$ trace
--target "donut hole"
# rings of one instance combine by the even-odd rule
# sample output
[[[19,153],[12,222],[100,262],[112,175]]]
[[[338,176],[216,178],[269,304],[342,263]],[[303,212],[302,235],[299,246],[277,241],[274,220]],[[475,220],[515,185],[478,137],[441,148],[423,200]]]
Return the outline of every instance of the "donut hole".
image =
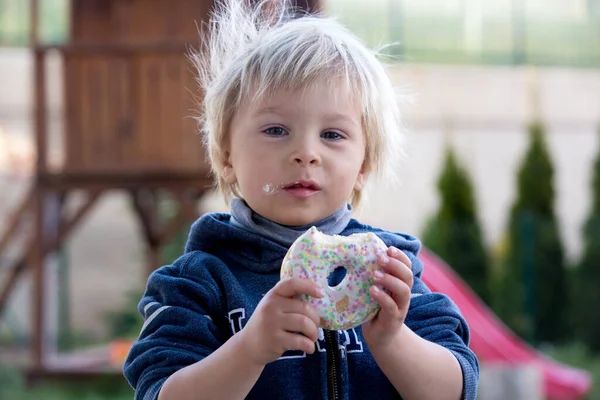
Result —
[[[342,282],[345,277],[347,272],[346,268],[342,266],[337,266],[331,273],[327,278],[329,287],[333,288],[337,286]]]

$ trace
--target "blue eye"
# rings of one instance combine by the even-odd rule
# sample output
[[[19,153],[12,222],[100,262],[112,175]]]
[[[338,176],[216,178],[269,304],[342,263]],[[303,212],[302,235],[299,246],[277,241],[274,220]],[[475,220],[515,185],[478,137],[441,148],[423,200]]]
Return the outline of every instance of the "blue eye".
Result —
[[[287,132],[284,128],[278,127],[272,127],[265,129],[263,132],[271,136],[282,136],[287,134]]]
[[[343,136],[338,133],[334,131],[326,131],[328,132],[324,132],[322,135],[323,138],[329,140],[338,140],[343,139]]]

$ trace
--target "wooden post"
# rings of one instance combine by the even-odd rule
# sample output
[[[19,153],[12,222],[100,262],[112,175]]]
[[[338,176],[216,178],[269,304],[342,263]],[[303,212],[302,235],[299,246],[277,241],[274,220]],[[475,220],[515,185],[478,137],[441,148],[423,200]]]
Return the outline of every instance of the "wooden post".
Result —
[[[36,169],[38,173],[44,173],[46,169],[47,132],[46,115],[46,91],[45,68],[45,54],[39,45],[39,0],[32,0],[30,7],[30,48],[33,49],[34,55],[33,99],[34,103],[34,124],[36,144],[37,160]]]
[[[183,194],[188,190],[198,191],[197,197],[212,186],[207,164],[198,165],[205,152],[197,141],[190,142],[188,133],[195,130],[194,124],[182,123],[181,119],[190,107],[189,94],[182,89],[192,85],[193,74],[185,75],[183,71],[189,71],[187,43],[197,41],[197,31],[185,27],[193,24],[194,19],[205,20],[212,0],[189,2],[132,0],[125,2],[118,0],[89,1],[72,0],[69,37],[65,45],[43,45],[40,22],[42,12],[39,0],[30,0],[28,37],[32,63],[31,78],[32,82],[31,107],[32,134],[37,157],[29,202],[25,201],[0,237],[0,249],[5,248],[18,229],[19,220],[31,215],[32,224],[27,243],[11,265],[0,285],[0,315],[21,277],[26,276],[30,286],[31,328],[29,378],[34,380],[71,373],[84,374],[97,372],[67,363],[63,370],[49,355],[52,348],[48,327],[52,317],[47,306],[56,289],[51,281],[52,271],[46,266],[48,255],[56,251],[105,189],[138,190],[136,207],[147,243],[147,274],[161,265],[161,250],[164,244],[197,217],[196,198],[186,198]],[[63,59],[65,85],[63,115],[66,161],[59,172],[49,168],[49,135],[47,54],[55,49]],[[169,221],[157,215],[156,191],[165,189],[176,192],[180,211]],[[90,191],[90,199],[79,209],[72,212],[62,209],[62,197],[77,189]],[[302,8],[315,11],[321,8],[322,0],[296,0]],[[154,36],[149,27],[169,21],[164,27],[166,34]],[[176,133],[183,133],[167,149],[164,143]],[[69,154],[81,154],[82,161],[73,163]],[[132,20],[142,18],[144,22],[125,29]],[[147,74],[158,70],[157,80],[151,81]],[[90,144],[84,149],[77,145],[82,142]],[[119,20],[119,29],[114,24],[115,15]],[[147,93],[158,93],[155,99]],[[97,82],[113,82],[103,86]],[[141,44],[138,38],[147,36]]]
[[[46,163],[45,154],[45,97],[44,55],[37,48],[39,37],[39,0],[32,0],[30,4],[30,47],[34,50],[33,103],[34,125],[37,156],[35,185],[36,185],[33,201],[33,211],[34,215],[32,249],[30,256],[30,268],[32,283],[31,288],[32,333],[31,337],[32,343],[32,366],[34,370],[41,371],[43,364],[43,333],[44,317],[43,313],[44,275],[44,189],[39,186],[39,175],[44,171]]]
[[[30,211],[31,204],[34,193],[34,189],[29,189],[23,201],[20,206],[9,218],[6,231],[0,237],[0,254],[2,254],[8,244],[12,239],[14,234],[19,228],[23,218],[26,213]]]
[[[44,230],[44,198],[45,192],[42,187],[38,187],[34,196],[33,209],[34,214],[33,241],[30,263],[30,267],[32,282],[31,288],[32,292],[32,315],[33,319],[32,324],[32,366],[34,371],[41,371],[43,367],[43,350],[44,306],[44,272],[45,268],[44,263],[44,249],[45,245]]]
[[[34,125],[36,145],[37,160],[36,165],[36,170],[38,178],[46,174],[47,166],[47,143],[46,98],[45,54],[44,50],[35,48],[34,53]]]
[[[139,218],[147,247],[147,258],[146,277],[162,265],[161,255],[165,244],[171,240],[185,225],[193,222],[197,217],[197,212],[195,208],[197,200],[204,191],[201,191],[193,196],[186,196],[187,187],[177,189],[173,189],[174,199],[178,205],[177,213],[170,220],[166,221],[158,214],[158,203],[159,199],[157,191],[150,191],[136,190],[131,192],[134,209]]]
[[[36,47],[39,41],[39,0],[31,0],[30,5],[30,19],[29,17],[30,27],[29,41],[31,49]]]
[[[82,205],[73,215],[70,219],[62,218],[61,221],[58,236],[45,243],[45,247],[43,251],[44,256],[49,253],[56,251],[59,247],[68,237],[72,231],[78,224],[91,210],[100,196],[101,192],[97,191],[93,191],[89,195],[87,202]],[[16,284],[20,275],[25,269],[31,259],[36,243],[35,237],[31,237],[26,249],[26,254],[15,262],[12,267],[9,267],[10,274],[8,278],[0,288],[0,315],[1,315],[10,295]],[[37,194],[33,192],[31,202],[34,202]]]
[[[144,190],[136,190],[131,192],[134,209],[138,215],[147,247],[146,252],[147,255],[145,277],[149,276],[157,267],[160,263],[160,244],[158,220],[157,197],[156,191]]]

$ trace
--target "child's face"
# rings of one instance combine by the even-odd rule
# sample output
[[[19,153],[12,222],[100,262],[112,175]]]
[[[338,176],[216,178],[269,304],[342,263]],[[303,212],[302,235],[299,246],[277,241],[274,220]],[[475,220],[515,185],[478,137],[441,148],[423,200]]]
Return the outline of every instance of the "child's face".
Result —
[[[354,188],[361,188],[364,180],[363,165],[365,154],[365,137],[361,122],[361,109],[346,86],[342,84],[335,86],[325,82],[297,90],[280,91],[255,103],[245,102],[234,117],[230,127],[226,162],[223,172],[225,181],[231,184],[237,183],[242,196],[254,211],[266,218],[284,225],[303,225],[313,223],[332,214],[347,202]]]

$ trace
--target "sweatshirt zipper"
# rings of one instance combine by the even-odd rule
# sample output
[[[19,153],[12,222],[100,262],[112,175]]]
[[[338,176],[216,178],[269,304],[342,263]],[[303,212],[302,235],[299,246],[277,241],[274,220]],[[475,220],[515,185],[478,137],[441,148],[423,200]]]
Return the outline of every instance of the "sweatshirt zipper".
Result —
[[[326,351],[327,356],[328,384],[328,400],[339,400],[338,389],[338,377],[337,366],[338,360],[337,351],[338,353],[337,344],[334,335],[337,332],[333,331],[325,330],[325,334],[327,353]]]

